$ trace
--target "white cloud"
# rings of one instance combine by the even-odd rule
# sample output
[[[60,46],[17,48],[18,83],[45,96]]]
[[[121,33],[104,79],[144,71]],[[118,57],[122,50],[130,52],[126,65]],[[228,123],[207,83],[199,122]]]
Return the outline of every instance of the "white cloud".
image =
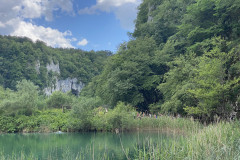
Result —
[[[42,10],[44,6],[42,4],[41,6],[41,1],[39,0],[23,0],[21,5],[20,6],[16,6],[12,9],[20,13],[20,15],[24,18],[37,18],[41,17],[42,14],[44,14],[43,10]]]
[[[57,47],[72,48],[71,42],[71,38],[65,38],[72,35],[71,31],[60,32],[58,30],[47,27],[39,26],[31,23],[33,19],[40,18],[44,17],[47,21],[53,20],[53,12],[60,10],[61,12],[65,12],[69,13],[73,12],[72,0],[10,0],[8,1],[4,0],[0,0],[0,18],[1,16],[0,23],[0,34],[8,35],[21,36],[25,36],[30,38],[34,41],[39,40],[44,41],[48,45],[53,47]]]
[[[66,31],[62,34],[65,36],[72,36],[72,32],[69,30]]]
[[[78,43],[79,46],[86,46],[88,44],[88,40],[84,38],[85,39],[83,39],[80,41]]]
[[[71,39],[67,39],[65,36],[65,32],[63,33],[58,31],[58,30],[50,28],[46,28],[42,26],[33,25],[33,24],[18,20],[13,21],[8,23],[9,24],[13,23],[15,26],[14,31],[10,34],[14,36],[19,36],[24,37],[22,36],[28,37],[34,41],[40,40],[43,41],[49,45],[53,47],[71,48],[75,48],[71,45]]]
[[[51,21],[53,18],[53,12],[59,10],[63,11],[61,12],[65,12],[69,13],[73,12],[73,7],[72,0],[39,0],[45,2],[42,4],[44,4],[42,8],[43,15],[44,15],[46,20],[49,21]]]
[[[0,28],[4,28],[5,26],[5,24],[0,21]]]
[[[102,6],[113,6],[117,7],[127,4],[132,3],[136,3],[139,1],[137,0],[97,0],[97,5]]]
[[[77,41],[77,39],[73,37],[71,40],[73,42]]]
[[[78,11],[79,14],[95,14],[99,12],[99,11],[106,12],[114,12],[116,18],[120,20],[122,27],[128,30],[133,30],[134,28],[134,20],[136,19],[137,13],[137,6],[140,4],[141,0],[97,0],[97,4],[90,7],[87,7]]]
[[[72,0],[10,0],[8,1],[4,0],[0,0],[0,10],[1,20],[4,21],[9,20],[9,19],[18,17],[25,18],[31,18],[29,19],[45,17],[46,20],[51,20],[53,16],[53,12],[57,10],[62,10],[60,11],[69,13],[73,12],[73,7]]]

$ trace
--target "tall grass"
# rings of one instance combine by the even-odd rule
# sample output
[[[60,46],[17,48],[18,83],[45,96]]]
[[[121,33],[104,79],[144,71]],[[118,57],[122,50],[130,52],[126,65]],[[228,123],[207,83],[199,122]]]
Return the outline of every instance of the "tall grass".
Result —
[[[95,115],[92,119],[91,122],[92,130],[103,131],[113,131],[117,128],[122,131],[146,130],[155,130],[159,131],[160,130],[166,132],[180,132],[178,133],[196,132],[203,127],[203,125],[199,123],[199,122],[189,118],[179,118],[171,116],[166,116],[164,115],[156,117],[158,118],[148,116],[136,117],[137,113],[131,106],[127,106],[123,103],[119,103],[113,110],[110,110],[106,113],[95,111]],[[100,111],[100,108],[95,109]]]
[[[133,124],[137,123],[138,127],[144,129],[150,129],[157,128],[159,133],[167,134],[171,138],[164,138],[164,136],[159,136],[158,140],[153,140],[150,136],[141,141],[137,141],[134,148],[128,148],[120,147],[119,150],[123,149],[121,155],[110,149],[103,149],[102,152],[95,153],[94,146],[94,141],[88,146],[77,153],[73,153],[70,149],[65,149],[60,157],[56,157],[55,152],[51,152],[47,157],[48,160],[62,159],[67,160],[75,159],[73,160],[94,159],[96,160],[101,159],[136,159],[149,160],[147,159],[156,160],[160,159],[173,160],[222,160],[234,160],[240,159],[240,121],[230,122],[222,122],[215,124],[204,126],[190,119],[167,117],[168,116],[163,116],[156,119],[150,118],[134,119]],[[31,154],[27,154],[23,152],[17,154],[13,153],[12,155],[5,155],[4,152],[0,152],[0,160],[17,160],[40,159],[35,155]]]
[[[136,146],[134,155],[134,159],[165,159],[180,160],[184,159],[189,160],[200,160],[198,159],[207,160],[234,160],[240,159],[240,130],[238,122],[220,122],[222,123],[207,126],[195,133],[189,136],[185,137],[179,137],[168,142],[169,143],[164,143],[161,141],[156,142],[152,142],[151,138],[142,144]]]
[[[197,121],[192,120],[194,119],[184,118],[177,118],[169,116],[161,116],[157,118],[151,118],[147,117],[139,119],[136,119],[135,122],[140,130],[159,130],[163,132],[171,132],[181,134],[187,134],[189,131],[192,135],[192,132],[196,132],[204,126]]]

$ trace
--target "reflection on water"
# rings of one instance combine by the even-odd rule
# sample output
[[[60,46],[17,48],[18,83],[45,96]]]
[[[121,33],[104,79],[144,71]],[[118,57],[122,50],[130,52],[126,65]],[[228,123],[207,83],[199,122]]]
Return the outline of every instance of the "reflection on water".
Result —
[[[93,155],[97,159],[100,157],[104,158],[106,156],[111,159],[126,159],[122,147],[127,152],[133,150],[136,146],[138,144],[143,142],[150,137],[154,141],[163,141],[165,142],[174,137],[156,132],[128,132],[126,133],[117,134],[111,133],[54,133],[42,134],[44,133],[26,134],[4,134],[0,135],[0,152],[4,153],[5,156],[14,154],[19,155],[23,153],[26,155],[32,155],[36,158],[41,159],[63,159],[67,157],[70,159],[73,159],[80,156],[84,159],[93,159]]]

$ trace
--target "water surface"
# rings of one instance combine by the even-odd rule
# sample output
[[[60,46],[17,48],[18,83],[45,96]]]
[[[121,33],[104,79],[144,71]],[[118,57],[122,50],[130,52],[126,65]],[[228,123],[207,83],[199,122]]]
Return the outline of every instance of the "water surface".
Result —
[[[110,133],[66,133],[60,134],[54,133],[42,134],[44,133],[24,134],[4,134],[0,135],[0,153],[6,157],[10,157],[14,155],[21,156],[22,153],[27,156],[30,155],[37,159],[59,159],[59,160],[68,158],[69,159],[76,159],[76,157],[83,157],[81,159],[93,159],[93,157],[96,159],[104,159],[105,156],[111,159],[126,159],[124,152],[129,152],[129,155],[136,148],[137,144],[145,143],[151,136],[151,141],[166,143],[175,137],[157,132],[152,132],[146,131],[144,132],[130,132],[118,134]]]

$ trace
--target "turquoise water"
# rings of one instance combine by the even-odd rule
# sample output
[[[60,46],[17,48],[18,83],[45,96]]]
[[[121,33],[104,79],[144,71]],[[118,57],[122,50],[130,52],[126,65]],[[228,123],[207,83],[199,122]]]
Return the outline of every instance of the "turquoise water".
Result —
[[[60,159],[76,159],[77,156],[80,159],[93,159],[93,157],[96,159],[104,159],[107,157],[110,159],[126,159],[124,152],[130,155],[132,151],[136,148],[136,145],[142,143],[151,137],[153,141],[166,141],[173,138],[168,135],[162,134],[158,132],[130,132],[126,133],[117,134],[111,133],[66,133],[60,134],[54,133],[42,134],[44,133],[24,134],[4,134],[0,135],[0,157],[20,157],[23,155],[33,157],[36,159]]]

